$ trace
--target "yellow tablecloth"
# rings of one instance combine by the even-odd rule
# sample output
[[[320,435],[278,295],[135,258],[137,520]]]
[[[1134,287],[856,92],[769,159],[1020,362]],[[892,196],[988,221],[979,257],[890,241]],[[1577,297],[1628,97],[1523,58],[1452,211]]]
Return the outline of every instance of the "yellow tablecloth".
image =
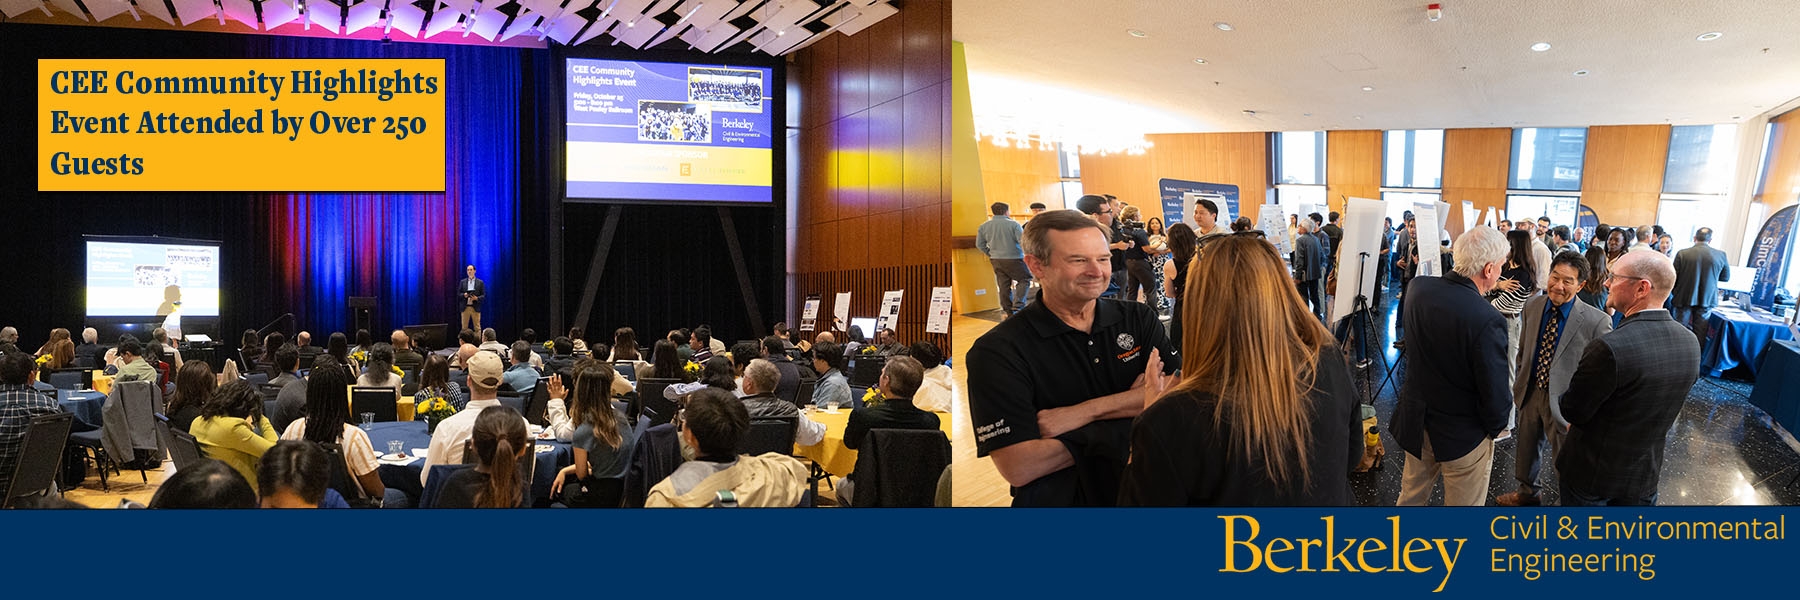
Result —
[[[859,453],[844,446],[843,438],[850,410],[842,408],[836,415],[822,411],[803,412],[804,417],[826,425],[824,439],[818,444],[807,446],[796,445],[795,454],[812,460],[833,476],[842,477],[852,473]],[[940,422],[940,429],[948,436],[952,432],[951,413],[937,412]]]
[[[94,370],[92,378],[92,388],[104,394],[109,394],[111,385],[113,381],[113,377],[105,374],[103,370]]]

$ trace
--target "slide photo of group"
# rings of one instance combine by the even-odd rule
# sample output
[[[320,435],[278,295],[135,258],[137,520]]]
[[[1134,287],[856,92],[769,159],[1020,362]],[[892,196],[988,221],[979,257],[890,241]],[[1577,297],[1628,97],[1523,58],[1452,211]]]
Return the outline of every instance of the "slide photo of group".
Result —
[[[764,93],[764,83],[761,71],[752,70],[700,67],[688,67],[688,101],[709,103],[714,110],[724,112],[761,112]]]
[[[645,141],[668,141],[698,143],[711,143],[711,132],[712,110],[707,104],[675,101],[640,100],[637,111],[638,139]]]

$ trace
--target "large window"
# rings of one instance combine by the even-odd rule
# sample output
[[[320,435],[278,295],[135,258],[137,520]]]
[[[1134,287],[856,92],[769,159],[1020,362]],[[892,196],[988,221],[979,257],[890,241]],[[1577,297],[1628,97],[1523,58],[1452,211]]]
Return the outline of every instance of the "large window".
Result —
[[[1702,227],[1721,229],[1729,208],[1728,197],[1732,189],[1735,175],[1737,143],[1737,125],[1676,126],[1672,130],[1663,191],[1656,220],[1673,239],[1674,247],[1679,248],[1691,243],[1693,232]]]
[[[1276,186],[1277,201],[1281,206],[1284,214],[1303,216],[1312,212],[1318,212],[1323,215],[1327,213],[1327,187],[1322,185],[1304,185],[1285,184]]]
[[[1735,172],[1737,125],[1679,126],[1672,128],[1663,194],[1729,194]]]
[[[1513,131],[1512,156],[1509,187],[1513,189],[1539,191],[1579,191],[1580,187],[1585,147],[1586,128],[1518,128]]]
[[[1326,168],[1326,136],[1324,131],[1310,132],[1279,132],[1274,135],[1275,147],[1275,184],[1285,184],[1324,185]]]
[[[1383,186],[1399,188],[1440,188],[1442,179],[1444,130],[1396,130],[1385,132],[1385,146]]]
[[[1561,196],[1512,194],[1507,197],[1506,217],[1513,221],[1524,219],[1534,221],[1540,217],[1549,216],[1553,226],[1561,225],[1573,228],[1576,224],[1579,201],[1579,196]]]

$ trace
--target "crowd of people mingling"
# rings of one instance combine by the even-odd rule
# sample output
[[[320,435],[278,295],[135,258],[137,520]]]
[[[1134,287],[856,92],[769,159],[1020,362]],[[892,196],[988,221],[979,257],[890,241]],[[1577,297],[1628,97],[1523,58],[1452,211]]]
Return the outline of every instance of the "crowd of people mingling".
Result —
[[[1348,226],[1339,213],[1291,215],[1288,232],[1255,231],[1246,218],[1224,226],[1211,199],[1196,202],[1191,223],[1137,225],[1138,210],[1108,195],[1086,195],[1069,210],[1034,210],[1022,225],[1001,202],[978,231],[977,246],[993,263],[1003,319],[968,351],[970,406],[979,455],[990,456],[1018,506],[1202,505],[1353,505],[1349,476],[1365,463],[1369,432],[1354,374],[1369,365],[1363,344],[1346,344],[1351,325],[1374,311],[1326,320],[1336,287],[1333,257]],[[1696,380],[1706,313],[1718,303],[1717,283],[1729,277],[1724,253],[1710,247],[1711,229],[1697,229],[1693,247],[1674,253],[1671,238],[1658,227],[1598,227],[1591,246],[1586,232],[1542,218],[1474,228],[1440,244],[1422,243],[1410,210],[1397,228],[1390,219],[1381,226],[1377,290],[1397,284],[1397,346],[1408,364],[1387,432],[1405,453],[1399,505],[1426,505],[1440,479],[1448,505],[1485,505],[1496,442],[1515,437],[1517,490],[1492,499],[1505,506],[1541,504],[1541,465],[1554,460],[1563,505],[1654,505],[1666,434]],[[1270,237],[1288,235],[1293,251],[1282,254]]]

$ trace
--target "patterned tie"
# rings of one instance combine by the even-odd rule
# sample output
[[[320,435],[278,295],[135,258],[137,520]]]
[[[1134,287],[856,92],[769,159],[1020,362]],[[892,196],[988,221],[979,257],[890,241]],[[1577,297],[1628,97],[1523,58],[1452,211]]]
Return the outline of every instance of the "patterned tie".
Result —
[[[1554,348],[1557,338],[1556,334],[1560,312],[1556,307],[1551,306],[1538,344],[1537,357],[1535,371],[1536,389],[1547,390],[1550,367],[1554,353]]]

